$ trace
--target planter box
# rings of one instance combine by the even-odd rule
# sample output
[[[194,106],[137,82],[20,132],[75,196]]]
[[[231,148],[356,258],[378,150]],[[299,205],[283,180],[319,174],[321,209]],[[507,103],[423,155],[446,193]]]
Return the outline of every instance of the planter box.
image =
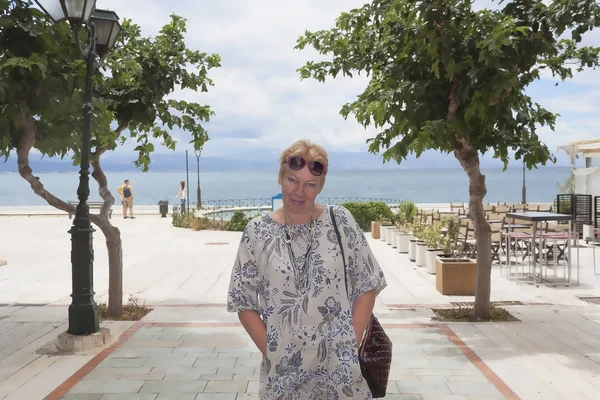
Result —
[[[380,239],[380,230],[381,226],[379,222],[373,221],[371,223],[371,235],[373,239]]]
[[[412,234],[399,231],[396,236],[397,246],[398,252],[401,253],[408,253],[409,251],[409,240],[415,238]]]
[[[468,295],[470,296],[475,294],[475,286],[477,271],[477,265],[475,261],[465,258],[459,258],[436,256],[436,288],[442,295]]]

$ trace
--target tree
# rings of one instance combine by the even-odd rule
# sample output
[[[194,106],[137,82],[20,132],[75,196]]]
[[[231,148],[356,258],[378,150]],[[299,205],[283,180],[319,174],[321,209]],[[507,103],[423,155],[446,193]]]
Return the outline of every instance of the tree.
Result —
[[[469,177],[469,215],[475,229],[478,267],[474,312],[474,318],[490,319],[491,231],[483,210],[483,199],[486,194],[485,176],[480,171],[479,156],[490,152],[507,166],[510,158],[522,159],[529,169],[556,159],[535,132],[539,126],[547,125],[553,129],[557,116],[534,102],[524,91],[544,70],[563,80],[573,77],[572,65],[578,70],[597,66],[599,49],[580,45],[583,34],[600,24],[599,5],[590,0],[571,1],[555,0],[547,6],[543,1],[527,0],[504,1],[500,10],[473,11],[470,0],[373,0],[362,7],[341,14],[330,31],[307,32],[298,39],[296,49],[312,46],[319,54],[331,56],[326,61],[307,62],[299,71],[302,79],[313,78],[319,81],[341,74],[347,76],[363,72],[370,78],[364,92],[340,110],[345,119],[351,114],[365,127],[372,125],[379,131],[376,136],[368,140],[370,153],[383,152],[384,161],[394,160],[399,163],[413,152],[417,157],[428,148],[453,154]]]
[[[114,51],[104,58],[101,72],[94,76],[94,92],[91,164],[93,169],[92,176],[98,183],[100,195],[104,203],[99,215],[91,215],[91,220],[105,235],[109,258],[109,315],[120,316],[122,312],[122,244],[119,230],[109,222],[108,211],[115,201],[100,163],[101,155],[132,139],[137,141],[135,164],[144,171],[148,170],[154,148],[153,140],[160,140],[162,145],[174,150],[176,143],[170,132],[175,127],[191,133],[191,143],[198,146],[208,140],[208,135],[201,123],[208,121],[213,113],[209,106],[173,99],[176,89],[206,90],[212,82],[207,75],[209,70],[220,66],[220,56],[187,49],[184,40],[186,20],[172,14],[170,20],[153,39],[141,37],[140,28],[129,20],[123,20],[123,30]],[[0,44],[4,50],[0,55],[0,130],[0,155],[8,158],[13,150],[17,151],[19,174],[31,184],[33,191],[53,206],[64,211],[73,211],[74,207],[51,194],[34,175],[29,165],[29,153],[33,147],[46,156],[71,156],[75,165],[79,163],[81,140],[81,114],[85,68],[74,41],[74,37],[67,24],[52,25],[41,12],[30,7],[31,1],[13,0],[0,0]]]

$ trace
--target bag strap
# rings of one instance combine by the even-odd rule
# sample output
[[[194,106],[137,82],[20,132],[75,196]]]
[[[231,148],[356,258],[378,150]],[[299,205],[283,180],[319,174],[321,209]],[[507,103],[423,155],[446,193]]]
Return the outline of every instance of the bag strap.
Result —
[[[347,295],[349,296],[347,277],[346,270],[346,261],[344,253],[344,248],[341,240],[341,236],[336,222],[333,209],[335,207],[331,206],[329,208],[332,222],[340,247],[343,262],[344,266],[344,278]]]

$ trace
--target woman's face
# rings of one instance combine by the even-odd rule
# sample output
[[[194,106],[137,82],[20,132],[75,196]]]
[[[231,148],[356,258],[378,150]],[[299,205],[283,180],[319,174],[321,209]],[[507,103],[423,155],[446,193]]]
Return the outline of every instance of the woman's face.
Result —
[[[293,170],[284,164],[284,171],[278,180],[282,190],[282,198],[285,209],[289,212],[296,214],[307,214],[313,212],[315,199],[322,189],[324,184],[325,179],[325,175],[317,176],[310,173],[307,165],[301,170]]]

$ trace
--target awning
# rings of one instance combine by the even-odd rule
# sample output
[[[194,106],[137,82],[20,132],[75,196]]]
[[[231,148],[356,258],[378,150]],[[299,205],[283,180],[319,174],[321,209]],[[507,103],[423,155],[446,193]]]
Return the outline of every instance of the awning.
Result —
[[[565,151],[569,155],[571,164],[575,165],[575,159],[578,154],[590,154],[595,153],[600,154],[600,139],[591,139],[593,140],[588,140],[573,142],[571,142],[567,145],[559,146],[559,148]]]

